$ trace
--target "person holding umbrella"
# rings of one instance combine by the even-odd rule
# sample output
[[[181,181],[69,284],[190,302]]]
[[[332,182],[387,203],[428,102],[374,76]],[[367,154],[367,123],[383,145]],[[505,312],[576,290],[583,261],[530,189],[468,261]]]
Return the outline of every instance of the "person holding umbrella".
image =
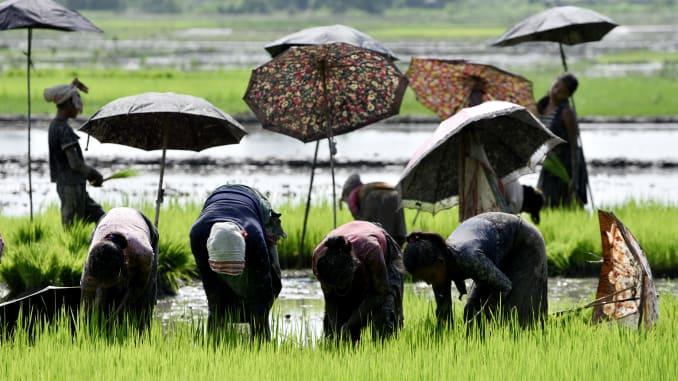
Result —
[[[115,317],[124,318],[126,314],[135,319],[141,329],[147,328],[150,324],[154,307],[156,302],[159,233],[147,217],[135,209],[124,207],[118,207],[112,209],[100,219],[93,233],[88,256],[86,260],[80,285],[82,290],[81,303],[89,308],[97,308],[105,314],[112,313]]]
[[[314,251],[312,263],[313,271],[321,285],[325,300],[325,314],[323,322],[325,336],[331,338],[340,337],[351,338],[354,343],[360,339],[361,329],[372,323],[374,338],[385,338],[393,334],[403,326],[403,311],[402,306],[403,288],[402,259],[400,247],[383,228],[366,221],[354,221],[343,225],[330,232]]]
[[[480,323],[489,317],[510,318],[514,313],[520,326],[526,327],[545,320],[548,309],[547,300],[547,285],[548,277],[546,251],[543,238],[537,229],[517,216],[505,213],[493,212],[479,215],[465,221],[445,240],[436,233],[415,232],[409,235],[404,257],[405,268],[416,278],[432,285],[437,306],[436,316],[440,325],[452,323],[451,283],[454,283],[461,296],[466,294],[465,279],[473,279],[475,284],[464,310],[464,318],[467,323]]]
[[[547,206],[556,207],[574,205],[581,206],[587,203],[587,189],[588,177],[582,149],[578,143],[579,130],[575,113],[570,105],[569,100],[578,87],[578,80],[574,75],[567,73],[557,78],[550,89],[549,93],[540,100],[537,105],[540,120],[550,131],[568,143],[555,148],[549,154],[547,160],[558,163],[557,165],[565,168],[567,175],[562,177],[552,173],[549,167],[545,166],[542,170],[539,177],[538,186],[544,194]]]
[[[383,182],[375,182],[363,184],[358,173],[354,173],[349,176],[345,182],[342,191],[341,201],[347,203],[349,209],[354,219],[368,221],[378,223],[399,245],[403,246],[407,234],[403,210],[399,193],[393,186]]]
[[[92,186],[99,187],[103,184],[103,176],[94,168],[85,163],[82,152],[78,142],[79,138],[68,124],[68,120],[74,118],[82,112],[83,104],[79,91],[88,92],[88,88],[75,77],[71,84],[59,85],[44,90],[44,99],[48,102],[55,103],[57,107],[57,113],[55,118],[49,126],[48,137],[50,173],[51,181],[55,183],[61,204],[61,214],[62,224],[66,227],[71,225],[76,218],[89,223],[98,221],[104,212],[101,206],[90,198],[86,190],[86,181],[89,181]]]
[[[216,189],[207,199],[200,215],[190,231],[191,249],[201,276],[208,302],[209,310],[208,326],[212,331],[220,328],[228,317],[249,323],[253,336],[270,339],[271,335],[268,318],[270,310],[282,287],[280,267],[276,247],[277,241],[287,236],[281,228],[280,215],[273,211],[267,199],[255,189],[242,185],[225,185]]]

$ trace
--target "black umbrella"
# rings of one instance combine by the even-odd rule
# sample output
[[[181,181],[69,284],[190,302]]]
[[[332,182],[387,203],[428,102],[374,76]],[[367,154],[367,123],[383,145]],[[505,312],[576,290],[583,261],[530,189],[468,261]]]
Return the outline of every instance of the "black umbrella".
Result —
[[[305,29],[281,38],[265,46],[265,48],[272,57],[276,57],[288,49],[293,46],[318,45],[337,43],[344,43],[379,53],[387,57],[392,60],[398,60],[394,53],[378,41],[368,35],[353,28],[339,24],[335,25],[315,27]]]
[[[63,307],[73,320],[78,311],[80,300],[81,288],[77,286],[71,287],[65,287],[49,286],[43,289],[25,296],[2,303],[0,303],[0,332],[10,333],[15,328],[19,320],[26,324],[29,332],[33,331],[36,322],[40,323],[44,321],[52,321]]]
[[[32,221],[33,215],[32,185],[31,172],[31,108],[30,79],[32,36],[32,29],[50,29],[69,32],[74,31],[80,31],[102,33],[103,31],[77,12],[67,8],[51,0],[8,0],[0,4],[0,30],[23,29],[28,29],[27,66],[28,117],[28,177],[29,183],[30,217]]]
[[[511,46],[526,42],[546,41],[559,43],[561,57],[564,69],[568,71],[563,45],[573,45],[601,40],[607,33],[618,25],[609,18],[594,11],[588,9],[572,6],[564,6],[552,8],[530,17],[513,26],[494,42],[492,46]]]
[[[113,143],[125,145],[149,151],[163,149],[154,223],[158,225],[159,209],[163,199],[163,183],[166,153],[167,149],[199,151],[212,147],[239,143],[243,136],[247,134],[243,127],[232,117],[205,100],[194,96],[169,93],[155,93],[151,92],[117,99],[104,106],[93,115],[80,129],[104,143]]]

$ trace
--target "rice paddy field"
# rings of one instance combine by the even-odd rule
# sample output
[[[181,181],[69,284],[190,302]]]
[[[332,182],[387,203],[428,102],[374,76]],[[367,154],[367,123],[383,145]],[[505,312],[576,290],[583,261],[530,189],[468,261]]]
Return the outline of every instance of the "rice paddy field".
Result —
[[[42,100],[42,90],[56,83],[67,83],[76,75],[91,88],[97,90],[83,96],[85,105],[84,115],[89,115],[105,104],[117,98],[148,91],[170,91],[180,93],[188,93],[205,98],[221,109],[231,114],[249,113],[249,109],[242,99],[249,81],[250,69],[229,69],[217,71],[144,70],[140,71],[130,71],[111,69],[83,69],[77,70],[43,69],[34,71],[32,75],[32,90],[33,110],[35,114],[52,114],[55,106]],[[678,83],[678,74],[630,75],[619,77],[580,77],[581,86],[576,98],[578,115],[583,116],[652,116],[675,115],[678,108],[678,98],[674,96]],[[26,107],[26,79],[24,71],[18,69],[0,71],[0,114],[22,114]],[[556,67],[532,72],[519,72],[534,82],[534,92],[537,97],[546,93],[559,71]],[[400,115],[434,115],[417,101],[412,90],[407,90],[400,111]]]
[[[26,217],[0,217],[0,222],[6,242],[6,252],[0,263],[0,280],[9,286],[10,296],[49,285],[78,285],[93,225],[77,225],[65,232],[61,227],[58,210],[53,207],[37,216],[32,225]],[[598,275],[601,246],[597,216],[585,210],[553,210],[542,213],[542,221],[539,227],[546,241],[550,276],[594,276]],[[612,209],[639,240],[649,260],[655,276],[678,276],[678,242],[675,238],[675,223],[678,219],[678,207],[650,203],[642,204],[631,203]],[[167,293],[175,292],[182,282],[195,278],[196,274],[188,237],[191,226],[199,214],[202,205],[197,203],[178,204],[174,203],[162,210],[160,222],[160,289]],[[311,251],[332,228],[332,210],[330,205],[322,204],[311,209],[307,238],[302,248],[300,243],[303,220],[303,204],[285,203],[276,207],[282,214],[283,226],[289,237],[281,241],[278,246],[282,268],[290,269],[309,268]],[[415,211],[407,210],[408,230],[435,231],[446,237],[458,226],[456,208],[433,216],[422,212],[414,225]],[[349,213],[344,208],[338,215],[339,224],[351,221]],[[147,215],[152,216],[152,206],[140,206]]]
[[[428,299],[408,292],[405,296],[405,326],[397,337],[379,343],[365,338],[355,346],[319,340],[301,341],[294,337],[279,337],[271,342],[254,342],[231,327],[225,327],[221,336],[207,336],[199,323],[174,322],[164,326],[155,320],[149,332],[141,336],[130,334],[125,326],[106,337],[80,321],[73,336],[67,322],[46,327],[32,338],[20,329],[0,344],[0,373],[4,380],[48,379],[53,380],[90,379],[180,380],[193,379],[264,380],[344,380],[348,379],[371,380],[395,379],[400,380],[456,379],[471,380],[500,379],[504,380],[557,379],[673,380],[678,372],[678,349],[677,330],[678,301],[674,296],[661,297],[661,318],[651,331],[639,331],[614,324],[590,325],[590,312],[549,319],[544,330],[520,330],[511,326],[489,325],[483,334],[473,329],[466,331],[457,302],[455,323],[450,327],[438,329],[432,319],[432,307]]]

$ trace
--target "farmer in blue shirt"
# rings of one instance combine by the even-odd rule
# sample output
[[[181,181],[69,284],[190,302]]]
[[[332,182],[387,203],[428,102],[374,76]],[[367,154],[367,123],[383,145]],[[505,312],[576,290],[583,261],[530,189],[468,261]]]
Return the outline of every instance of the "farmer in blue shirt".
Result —
[[[209,313],[208,325],[212,331],[224,325],[227,318],[249,323],[254,336],[270,339],[269,312],[281,289],[281,275],[276,246],[277,240],[286,236],[280,225],[280,215],[274,212],[266,198],[255,189],[242,185],[225,185],[218,188],[207,198],[202,211],[190,232],[191,247],[203,284],[208,301]]]

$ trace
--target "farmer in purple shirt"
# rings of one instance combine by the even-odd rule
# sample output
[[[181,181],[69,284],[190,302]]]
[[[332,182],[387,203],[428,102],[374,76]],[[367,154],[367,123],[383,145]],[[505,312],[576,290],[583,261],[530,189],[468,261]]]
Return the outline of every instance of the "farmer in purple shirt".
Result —
[[[316,248],[313,255],[313,271],[321,285],[325,300],[324,332],[327,337],[349,337],[355,342],[359,340],[361,329],[372,323],[375,338],[384,338],[394,333],[402,326],[403,320],[402,304],[403,286],[402,261],[399,245],[380,227],[372,223],[364,221],[354,221],[343,225],[330,232]]]

